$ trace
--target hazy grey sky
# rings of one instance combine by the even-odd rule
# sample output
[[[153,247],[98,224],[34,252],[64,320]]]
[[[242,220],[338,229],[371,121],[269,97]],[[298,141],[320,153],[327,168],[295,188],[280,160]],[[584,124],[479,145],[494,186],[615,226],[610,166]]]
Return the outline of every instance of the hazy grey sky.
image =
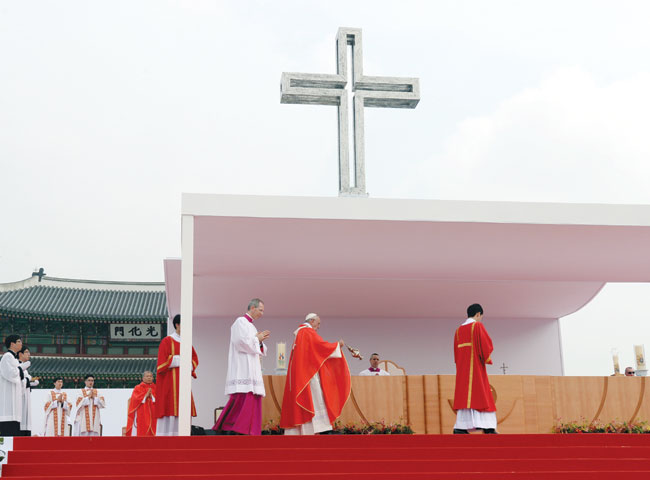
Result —
[[[499,1],[219,1],[6,1],[0,3],[0,283],[25,278],[35,266],[44,266],[51,276],[104,279],[163,280],[161,258],[180,255],[180,192],[303,195],[337,195],[336,112],[334,107],[280,105],[279,82],[282,71],[335,73],[335,31],[341,26],[363,28],[365,74],[418,77],[421,81],[422,100],[416,110],[366,109],[367,186],[371,196],[490,200],[650,203],[647,179],[650,174],[650,38],[648,2],[547,1],[543,2]],[[636,324],[625,331],[650,341],[650,331]]]

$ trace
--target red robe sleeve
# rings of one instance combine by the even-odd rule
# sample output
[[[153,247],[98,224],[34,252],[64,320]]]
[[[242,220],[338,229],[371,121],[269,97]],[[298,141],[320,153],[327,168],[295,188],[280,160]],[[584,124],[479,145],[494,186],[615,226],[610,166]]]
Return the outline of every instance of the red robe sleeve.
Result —
[[[132,430],[134,422],[136,412],[138,408],[142,403],[146,390],[143,383],[135,386],[129,401],[127,423],[125,434],[125,436],[132,436]]]
[[[336,350],[338,343],[325,342],[314,330],[306,326],[298,330],[289,362],[283,400],[280,424],[281,428],[292,428],[309,422],[314,416],[313,402],[309,382],[316,373],[320,373],[321,384],[330,422],[334,422],[339,416],[350,394],[351,386],[349,369],[345,357],[337,358],[328,358]]]
[[[157,374],[159,374],[168,372],[172,361],[171,346],[172,338],[168,336],[163,339],[159,345],[157,365]]]
[[[198,365],[198,357],[195,350],[194,351],[194,347],[192,347],[192,368],[191,373],[194,378],[197,378],[196,369]]]
[[[477,353],[479,361],[484,364],[492,364],[491,355],[493,351],[493,345],[491,339],[488,334],[484,326],[481,322],[477,322],[477,326],[474,330],[474,339]]]

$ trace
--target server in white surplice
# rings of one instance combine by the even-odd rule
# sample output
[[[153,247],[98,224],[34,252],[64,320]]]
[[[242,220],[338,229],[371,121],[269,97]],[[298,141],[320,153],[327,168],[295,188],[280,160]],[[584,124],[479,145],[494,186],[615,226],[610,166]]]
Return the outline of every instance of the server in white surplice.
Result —
[[[22,371],[19,367],[18,354],[22,347],[22,340],[19,335],[13,334],[6,337],[4,343],[7,350],[3,355],[0,361],[0,436],[20,436],[20,423],[22,414],[23,392],[23,383],[24,375]]]

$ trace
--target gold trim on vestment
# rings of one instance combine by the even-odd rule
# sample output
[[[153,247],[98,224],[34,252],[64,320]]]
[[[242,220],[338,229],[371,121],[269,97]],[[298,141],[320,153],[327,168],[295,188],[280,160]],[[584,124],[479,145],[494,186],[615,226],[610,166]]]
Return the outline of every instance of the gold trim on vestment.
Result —
[[[174,410],[174,416],[178,416],[178,408],[177,401],[178,403],[177,395],[177,391],[176,378],[174,374],[176,370],[177,369],[171,369],[172,378],[173,386]],[[173,339],[172,338],[171,345],[171,353],[172,359],[175,354],[175,343]]]
[[[463,347],[473,346],[472,345],[471,341],[470,343],[466,343],[460,344],[459,343],[458,348]]]
[[[474,343],[473,332],[476,322],[472,323],[471,331],[470,336],[471,334],[471,343],[470,364],[469,379],[468,392],[467,407],[469,410],[471,403],[472,386],[473,376],[474,351]]]

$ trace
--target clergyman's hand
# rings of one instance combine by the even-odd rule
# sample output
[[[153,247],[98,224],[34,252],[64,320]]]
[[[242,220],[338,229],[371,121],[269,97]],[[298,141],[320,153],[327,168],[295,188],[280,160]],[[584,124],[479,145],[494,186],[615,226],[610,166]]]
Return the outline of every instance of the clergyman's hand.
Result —
[[[260,342],[262,342],[267,339],[270,335],[270,331],[266,330],[265,331],[259,332],[256,336]]]
[[[339,342],[339,344],[342,348],[345,344],[344,342],[343,339],[340,339]]]

